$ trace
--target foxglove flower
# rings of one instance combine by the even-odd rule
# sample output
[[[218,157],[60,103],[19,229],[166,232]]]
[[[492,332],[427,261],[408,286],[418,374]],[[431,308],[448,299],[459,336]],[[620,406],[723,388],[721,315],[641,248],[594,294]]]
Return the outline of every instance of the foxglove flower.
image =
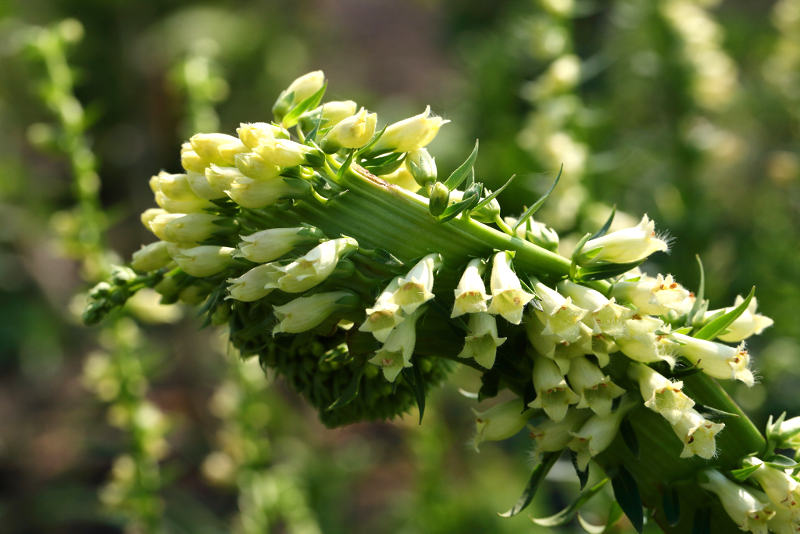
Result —
[[[410,152],[426,146],[434,139],[442,125],[448,122],[440,117],[431,117],[430,112],[430,106],[428,106],[423,113],[389,125],[374,147],[375,151],[384,150],[389,150],[397,152]]]
[[[321,142],[321,147],[327,152],[334,152],[341,148],[351,149],[356,148],[360,148],[367,144],[374,135],[377,121],[377,114],[373,113],[368,113],[363,107],[357,114],[356,114],[343,119],[333,126],[323,138]]]
[[[144,272],[152,271],[160,269],[169,264],[172,260],[168,251],[168,243],[164,241],[157,241],[142,247],[132,255],[131,267],[137,271]]]
[[[488,308],[486,303],[490,298],[485,291],[485,286],[482,278],[483,264],[482,260],[478,259],[472,259],[465,269],[455,290],[455,297],[451,317],[454,318],[469,313],[475,313],[486,312]]]
[[[366,319],[359,328],[360,331],[369,332],[380,342],[385,342],[392,330],[405,319],[398,304],[394,301],[394,296],[399,286],[399,276],[391,281],[389,285],[383,290],[377,299],[373,307],[366,309]]]
[[[415,312],[406,317],[398,326],[391,331],[383,345],[369,362],[381,367],[385,378],[390,382],[394,382],[402,369],[412,366],[411,359],[416,343],[416,322],[423,312],[425,308],[418,308]]]
[[[303,292],[321,283],[332,274],[339,261],[357,249],[359,244],[353,239],[346,237],[323,242],[301,257],[282,268],[283,275],[277,280],[277,287],[282,291],[290,293],[298,293]]]
[[[674,332],[671,337],[677,344],[677,352],[699,367],[707,374],[716,378],[739,380],[751,387],[754,383],[754,377],[749,367],[749,354],[742,343],[737,347],[732,347],[716,342],[695,338]]]
[[[671,424],[675,424],[688,410],[692,409],[695,403],[682,391],[683,383],[679,381],[672,381],[646,365],[633,363],[629,367],[629,375],[638,382],[640,390],[645,406],[661,415]]]
[[[580,470],[585,470],[590,460],[605,450],[610,446],[617,434],[623,418],[633,405],[623,402],[617,410],[606,416],[592,415],[580,428],[577,432],[571,432],[572,438],[568,444],[569,448],[577,454],[577,465]]]
[[[705,459],[711,459],[716,453],[716,444],[715,437],[724,427],[724,423],[715,423],[706,419],[694,409],[683,410],[680,416],[672,423],[673,430],[684,445],[680,458],[687,458],[696,455]]]
[[[768,497],[771,503],[777,508],[783,508],[789,511],[795,521],[800,520],[800,483],[784,470],[776,468],[766,464],[760,459],[753,457],[748,457],[743,462],[745,466],[760,466],[752,473],[751,477],[756,480]]]
[[[630,358],[639,362],[646,363],[665,361],[672,367],[676,361],[672,354],[674,347],[665,336],[669,331],[669,326],[659,319],[654,317],[637,315],[625,322],[625,327],[623,335],[616,337],[615,340],[621,351]]]
[[[498,337],[496,320],[495,317],[487,313],[475,313],[470,315],[468,326],[469,331],[466,337],[464,347],[457,357],[464,358],[472,358],[484,368],[490,369],[494,364],[497,348],[505,342],[506,338],[502,338]]]
[[[258,300],[268,295],[277,285],[277,281],[283,274],[281,270],[273,264],[263,264],[253,268],[236,278],[228,279],[229,286],[228,290],[230,298],[245,302],[250,302]]]
[[[533,287],[540,300],[542,310],[534,312],[544,325],[543,334],[552,335],[561,340],[572,343],[578,340],[581,336],[581,322],[587,311],[573,304],[571,299],[563,296],[555,290],[538,281]]]
[[[571,299],[574,304],[588,311],[587,315],[584,319],[592,328],[595,334],[606,334],[610,336],[618,336],[623,334],[625,321],[631,318],[633,314],[632,310],[616,303],[614,299],[608,299],[598,291],[569,281],[563,281],[558,284],[558,292]]]
[[[417,308],[435,297],[432,292],[435,274],[441,266],[442,259],[439,253],[425,255],[404,277],[399,278],[397,282],[398,286],[393,295],[393,301],[407,314],[413,313]]]
[[[273,307],[273,311],[279,322],[273,329],[273,335],[280,333],[301,333],[312,329],[318,326],[336,311],[352,307],[359,301],[351,291],[335,291],[315,294],[310,296],[298,297],[283,305]]]
[[[753,297],[746,310],[728,326],[727,329],[716,336],[720,341],[732,343],[743,341],[753,335],[758,335],[766,328],[773,324],[773,320],[766,316],[756,313],[757,305],[757,299]],[[707,321],[713,317],[721,314],[728,313],[741,304],[744,299],[739,295],[735,298],[734,306],[717,310],[710,310],[705,313],[704,318]]]
[[[476,425],[476,433],[472,442],[477,451],[481,442],[488,441],[498,441],[510,438],[523,429],[533,414],[533,410],[525,409],[524,404],[521,399],[516,399],[497,404],[484,411],[474,410]]]
[[[623,302],[631,302],[641,314],[666,315],[673,311],[679,315],[684,315],[690,311],[694,303],[695,298],[693,294],[676,282],[671,275],[664,276],[659,273],[655,278],[643,274],[635,281],[624,281],[614,284],[612,291],[613,296]]]
[[[233,261],[233,254],[235,250],[229,247],[214,246],[210,245],[190,247],[184,247],[173,244],[168,245],[168,251],[173,260],[177,263],[179,267],[189,275],[197,277],[207,277],[219,273],[229,266]]]
[[[300,244],[314,242],[323,237],[322,232],[315,227],[270,228],[241,237],[241,241],[238,248],[238,254],[248,260],[257,263],[265,263],[282,257]]]
[[[533,382],[537,397],[529,404],[529,408],[542,408],[549,418],[557,422],[564,418],[570,405],[577,404],[581,398],[570,388],[556,363],[548,358],[540,356],[534,359],[533,374]]]
[[[613,232],[597,238],[589,240],[583,247],[581,251],[581,259],[582,263],[607,262],[624,264],[643,260],[655,252],[668,250],[668,243],[655,235],[654,223],[645,214],[637,226]]]
[[[523,290],[519,279],[511,268],[509,253],[504,251],[494,254],[490,283],[492,297],[488,312],[496,315],[500,315],[509,322],[513,324],[520,324],[525,305],[533,299],[535,296]]]
[[[605,416],[610,414],[613,400],[624,394],[624,390],[613,382],[609,376],[604,374],[596,364],[590,361],[585,357],[581,356],[572,360],[568,375],[569,382],[572,388],[581,397],[576,408],[589,408],[598,415]]]
[[[700,476],[700,486],[717,495],[723,507],[729,516],[741,530],[758,534],[768,534],[768,522],[776,513],[756,490],[752,490],[744,486],[731,481],[718,471],[713,469],[709,469],[702,472]]]

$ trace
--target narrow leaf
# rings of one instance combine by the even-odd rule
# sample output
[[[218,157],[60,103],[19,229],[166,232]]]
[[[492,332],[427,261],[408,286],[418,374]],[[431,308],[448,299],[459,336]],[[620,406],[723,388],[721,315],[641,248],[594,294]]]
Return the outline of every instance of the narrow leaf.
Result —
[[[608,516],[604,525],[593,525],[583,518],[580,513],[577,516],[579,524],[584,530],[590,534],[602,534],[610,529],[622,516],[622,510],[619,505],[619,504],[614,501],[611,505]]]
[[[710,522],[711,520],[711,512],[709,508],[699,508],[695,513],[691,534],[711,534]]]
[[[753,473],[761,467],[761,463],[756,465],[748,466],[742,468],[731,470],[730,473],[736,480],[740,481],[744,481],[748,479]]]
[[[515,505],[507,511],[498,515],[502,517],[512,517],[518,514],[522,511],[529,505],[542,482],[561,454],[561,451],[549,453],[543,456],[542,460],[533,470],[530,478],[522,494]]]
[[[725,331],[748,307],[754,295],[755,289],[755,285],[751,290],[746,299],[732,310],[711,321],[694,334],[695,338],[707,340],[713,339],[718,334]]]
[[[483,186],[479,183],[475,183],[465,193],[461,201],[452,204],[447,207],[438,218],[439,222],[445,222],[457,216],[464,211],[473,209],[476,206],[480,199],[480,193]]]
[[[609,482],[609,478],[605,478],[593,486],[585,490],[568,506],[559,512],[551,516],[543,518],[539,518],[531,517],[531,519],[536,525],[551,527],[564,525],[573,519],[581,507],[592,497],[596,494]]]
[[[739,417],[739,415],[737,414],[718,409],[710,406],[697,403],[695,406],[695,410],[702,414],[704,417],[708,418],[717,419],[729,417]]]
[[[347,405],[357,397],[359,391],[361,378],[365,368],[361,368],[356,374],[342,393],[335,401],[328,406],[326,410],[330,410]]]
[[[588,463],[586,469],[582,470],[579,468],[577,460],[577,455],[574,451],[570,450],[570,456],[573,467],[577,476],[579,480],[580,489],[583,490],[588,480],[589,474],[589,465]]]
[[[600,280],[614,277],[625,273],[641,264],[644,260],[621,264],[604,262],[577,267],[575,277],[576,281],[589,281]]]
[[[404,379],[407,381],[414,391],[419,413],[419,424],[422,423],[425,407],[425,383],[418,365],[414,365],[410,368],[404,369],[403,374]]]
[[[602,227],[594,234],[589,239],[594,239],[602,236],[606,234],[610,228],[616,213],[616,205],[614,205],[611,212],[609,216]]]
[[[703,303],[705,287],[705,276],[703,263],[699,255],[695,255],[698,264],[699,272],[699,282],[697,291],[695,301],[689,314],[690,321],[694,321]]]
[[[363,147],[359,149],[357,153],[359,156],[365,154],[369,155],[371,149],[378,141],[382,136],[388,126],[388,123],[380,131],[376,132],[367,144]]]
[[[327,87],[327,79],[322,87],[314,93],[294,106],[292,108],[283,118],[281,122],[285,128],[289,128],[295,125],[298,121],[300,116],[307,111],[317,107],[322,99]]]
[[[614,492],[615,498],[637,532],[642,533],[644,517],[641,498],[636,481],[624,466],[620,465],[616,474],[612,479],[612,485]]]
[[[637,435],[629,419],[625,417],[620,426],[620,432],[626,445],[637,459],[639,456],[639,447]]]
[[[346,171],[350,166],[356,154],[356,150],[350,150],[345,160],[342,164],[338,172],[338,178],[341,179]]]
[[[563,171],[563,163],[553,183],[546,193],[541,197],[523,213],[513,228],[514,232],[520,226],[525,223],[527,219],[534,215],[546,201],[555,188],[559,181]]]
[[[475,163],[477,156],[479,144],[477,138],[475,145],[471,153],[461,165],[453,171],[444,183],[451,191],[458,188],[467,178]]]
[[[672,487],[668,487],[664,492],[662,496],[662,505],[665,517],[669,525],[674,527],[680,522],[680,509],[679,496],[676,488]]]
[[[478,210],[486,205],[497,197],[504,189],[510,185],[515,178],[517,174],[513,174],[502,186],[488,196],[483,199],[476,205],[474,209]]]

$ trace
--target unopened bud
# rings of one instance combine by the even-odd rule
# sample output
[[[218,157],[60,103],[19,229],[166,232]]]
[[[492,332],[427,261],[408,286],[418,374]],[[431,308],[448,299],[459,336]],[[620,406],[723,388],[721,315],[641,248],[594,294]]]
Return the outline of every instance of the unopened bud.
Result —
[[[405,159],[405,165],[416,182],[423,187],[437,180],[437,169],[435,161],[426,148],[421,148],[408,153]]]
[[[429,202],[429,211],[434,217],[441,215],[447,207],[449,202],[450,190],[444,183],[440,182],[434,183],[430,193]]]
[[[167,243],[163,241],[158,241],[141,247],[138,251],[134,252],[132,256],[131,267],[137,271],[142,272],[148,272],[160,269],[170,263],[172,260],[167,250]]]

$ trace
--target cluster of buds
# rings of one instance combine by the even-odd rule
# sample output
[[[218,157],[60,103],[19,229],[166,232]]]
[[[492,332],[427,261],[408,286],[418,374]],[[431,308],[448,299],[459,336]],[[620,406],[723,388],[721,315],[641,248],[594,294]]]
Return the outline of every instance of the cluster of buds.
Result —
[[[754,382],[743,340],[772,323],[756,311],[752,295],[729,308],[705,312],[707,305],[668,275],[647,276],[636,267],[651,255],[669,249],[646,215],[638,225],[583,239],[569,260],[555,253],[559,237],[552,229],[532,219],[533,209],[517,217],[502,217],[496,195],[476,181],[473,167],[477,150],[445,180],[439,178],[435,161],[426,148],[446,121],[426,111],[380,129],[377,115],[350,101],[321,103],[326,83],[320,71],[296,79],[274,104],[275,122],[242,123],[235,136],[213,133],[195,135],[181,148],[182,174],[156,174],[150,182],[158,206],[143,213],[142,222],[160,239],[135,253],[128,274],[93,290],[89,319],[96,320],[141,287],[152,286],[168,301],[200,302],[211,323],[229,325],[231,342],[246,356],[258,355],[263,366],[274,368],[319,409],[322,420],[333,425],[363,419],[392,417],[405,411],[446,375],[452,361],[467,364],[483,374],[482,396],[494,396],[502,386],[517,397],[476,414],[475,444],[510,437],[531,423],[536,455],[571,449],[582,471],[617,439],[625,418],[641,405],[659,414],[674,432],[680,457],[714,458],[722,423],[711,419],[684,391],[675,374],[688,368],[716,378]]]

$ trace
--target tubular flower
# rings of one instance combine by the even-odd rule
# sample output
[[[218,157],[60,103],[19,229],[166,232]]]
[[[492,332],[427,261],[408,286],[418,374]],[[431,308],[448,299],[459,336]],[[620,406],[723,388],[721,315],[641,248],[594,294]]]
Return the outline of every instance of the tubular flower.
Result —
[[[258,145],[254,150],[265,162],[282,168],[286,168],[308,163],[311,156],[315,154],[316,149],[297,142],[285,139],[272,139]]]
[[[298,293],[303,292],[321,283],[332,274],[339,261],[357,249],[358,244],[353,238],[340,238],[323,242],[301,257],[282,268],[283,275],[277,281],[277,287],[282,291],[290,293]]]
[[[486,294],[482,274],[484,263],[479,259],[472,259],[465,269],[455,290],[455,297],[451,317],[454,318],[469,313],[475,313],[486,312],[488,308],[486,303],[490,297]]]
[[[240,140],[249,150],[253,150],[257,147],[262,144],[268,143],[276,139],[284,138],[288,139],[289,135],[287,131],[279,126],[272,124],[260,122],[254,123],[241,123],[239,128],[237,128],[237,134]]]
[[[281,270],[273,264],[264,264],[253,268],[236,278],[228,279],[229,286],[228,290],[230,298],[245,302],[250,302],[258,300],[268,295],[277,285],[277,280],[283,274]]]
[[[434,253],[426,256],[419,261],[404,277],[400,277],[397,282],[398,286],[393,295],[393,301],[407,314],[413,313],[417,308],[434,297],[432,292],[434,279],[434,275],[441,265],[441,255]]]
[[[719,343],[695,338],[674,332],[670,337],[678,343],[677,350],[679,354],[685,357],[702,369],[705,373],[717,378],[739,380],[749,386],[754,385],[754,378],[749,366],[749,354],[742,343],[737,347],[732,347]]]
[[[208,200],[198,197],[189,185],[186,174],[170,174],[163,171],[151,178],[150,186],[154,193],[156,202],[160,207],[169,212],[178,213],[187,213],[198,212],[213,206]]]
[[[383,345],[369,362],[381,367],[385,378],[390,382],[394,382],[400,372],[405,368],[412,366],[411,359],[416,343],[416,322],[423,312],[425,308],[420,308],[407,317],[395,328],[391,331]]]
[[[733,343],[742,341],[753,335],[758,335],[766,328],[773,324],[773,320],[766,316],[756,313],[757,305],[757,300],[754,296],[745,311],[730,324],[726,330],[716,336],[720,341]],[[741,295],[737,295],[733,307],[707,311],[703,317],[707,321],[719,314],[727,313],[731,311],[742,303],[744,299]]]
[[[695,403],[682,390],[683,383],[679,381],[672,381],[665,377],[646,365],[634,363],[628,367],[631,378],[638,382],[645,406],[661,415],[671,424],[675,424],[688,410],[692,409]]]
[[[655,278],[645,275],[641,275],[638,280],[617,282],[612,289],[612,295],[621,301],[632,303],[640,313],[659,315],[666,315],[673,311],[680,316],[689,312],[694,304],[695,297],[691,292],[673,280],[671,275],[664,276],[659,273]]]
[[[555,452],[563,450],[572,440],[574,435],[591,415],[591,411],[571,408],[560,422],[556,422],[548,418],[534,425],[531,429],[530,435],[535,441],[533,456],[539,456],[545,452]]]
[[[490,282],[492,297],[488,312],[496,315],[500,315],[509,322],[516,325],[521,323],[524,306],[533,299],[533,295],[522,290],[520,280],[511,268],[509,254],[508,252],[498,252],[494,256]]]
[[[507,338],[502,338],[498,337],[496,320],[495,317],[487,313],[475,313],[470,315],[468,324],[469,332],[465,339],[465,343],[462,350],[457,356],[461,358],[472,358],[483,367],[489,369],[493,366],[495,361],[497,348],[505,342]]]
[[[613,382],[610,377],[604,374],[598,366],[584,357],[580,356],[572,360],[568,375],[569,382],[573,390],[581,397],[576,408],[589,408],[598,415],[604,416],[610,414],[613,400],[624,394],[624,390]]]
[[[336,291],[334,292],[318,293],[310,296],[298,297],[283,305],[273,307],[273,312],[279,321],[272,331],[273,335],[280,333],[301,333],[312,329],[318,326],[338,310],[353,307],[358,301],[357,297],[350,291]]]
[[[534,408],[542,408],[549,418],[557,422],[564,418],[570,405],[577,404],[580,398],[569,386],[556,363],[552,360],[541,356],[534,359],[533,374],[533,383],[538,396],[527,406]]]
[[[164,226],[162,234],[164,240],[174,242],[202,242],[223,229],[222,224],[226,222],[226,219],[212,214],[204,213],[191,213],[189,214],[172,214],[177,216],[168,221]]]
[[[385,342],[391,331],[405,319],[398,304],[394,301],[394,296],[399,286],[399,276],[391,281],[389,285],[383,290],[377,299],[373,307],[366,309],[366,319],[359,328],[360,331],[369,332],[380,342]]]
[[[523,401],[519,398],[497,404],[483,411],[472,410],[475,416],[476,430],[472,443],[477,451],[480,444],[485,441],[498,441],[510,438],[523,429],[533,414],[533,410],[525,409]]]
[[[580,470],[585,470],[590,460],[608,448],[617,434],[623,418],[632,405],[624,402],[617,410],[606,416],[592,415],[580,428],[577,432],[571,432],[572,438],[568,444],[569,448],[577,454],[577,465]]]
[[[373,148],[377,151],[382,150],[389,150],[397,152],[410,152],[426,146],[434,139],[442,125],[448,122],[440,117],[430,117],[430,106],[427,106],[424,112],[420,114],[389,125]]]
[[[606,262],[625,264],[637,262],[645,259],[655,252],[669,250],[666,242],[655,235],[654,224],[645,214],[637,226],[617,231],[588,241],[584,246],[581,252],[581,259],[583,263]]]
[[[162,268],[169,264],[172,260],[167,249],[168,243],[164,241],[158,241],[153,243],[143,246],[137,251],[133,253],[132,257],[131,266],[134,270],[142,272],[154,271]]]
[[[777,508],[783,508],[789,511],[795,521],[800,520],[800,483],[785,471],[766,464],[761,459],[750,457],[744,460],[744,466],[760,466],[750,475],[756,480],[768,497],[771,503]]]
[[[247,147],[236,137],[224,134],[216,133],[207,133],[193,135],[189,141],[192,149],[203,162],[207,165],[213,163],[219,165],[229,165],[233,164],[233,157],[237,153],[246,151]]]
[[[242,175],[233,180],[225,192],[232,200],[241,206],[246,208],[255,209],[263,208],[274,204],[279,200],[283,198],[294,196],[300,193],[304,192],[304,188],[292,183],[287,182],[279,179],[266,181],[255,179]]]
[[[207,277],[219,273],[229,266],[233,260],[234,249],[229,247],[214,246],[210,245],[190,247],[184,247],[173,244],[168,245],[168,251],[173,260],[177,263],[179,267],[189,275],[197,277]]]
[[[675,360],[672,355],[673,345],[665,338],[670,328],[662,321],[654,317],[644,316],[635,316],[625,322],[624,334],[614,339],[622,352],[631,359],[644,363],[649,363],[661,361],[665,361],[673,367]]]
[[[281,167],[274,163],[266,160],[258,154],[254,152],[246,152],[236,156],[235,161],[235,169],[241,174],[249,178],[260,181],[273,181],[281,174]],[[227,180],[229,185],[237,179],[241,179],[241,177],[228,167],[222,167],[226,172],[218,178],[220,182]],[[206,175],[211,183],[212,179],[206,171]],[[210,168],[214,168],[213,164]]]
[[[321,145],[324,150],[328,152],[334,152],[342,148],[352,149],[362,147],[368,143],[375,133],[377,114],[373,113],[368,113],[363,107],[357,114],[356,114],[343,119],[333,126],[321,141]]]
[[[544,325],[543,334],[548,335],[554,335],[559,339],[571,343],[577,341],[581,336],[581,322],[587,311],[573,304],[571,299],[562,295],[544,284],[538,282],[533,286],[540,301],[542,310],[534,312]]]
[[[729,516],[741,530],[758,534],[767,534],[768,530],[767,523],[776,513],[756,491],[735,483],[731,481],[718,471],[713,469],[709,469],[702,472],[700,476],[700,486],[717,495],[723,507]]]
[[[561,281],[558,286],[558,291],[565,296],[571,298],[576,305],[588,311],[587,317],[583,319],[591,326],[595,334],[606,334],[610,336],[618,336],[623,334],[625,322],[633,316],[633,310],[616,303],[614,299],[608,299],[599,292],[585,286],[568,281]]]
[[[238,248],[238,254],[246,259],[256,263],[263,263],[275,260],[283,256],[300,244],[318,241],[323,235],[319,229],[312,227],[303,227],[277,228],[266,229],[249,235],[241,236],[241,241]]]
[[[689,409],[683,411],[672,425],[673,430],[684,445],[680,458],[686,458],[696,455],[705,459],[711,459],[716,453],[716,446],[715,437],[724,427],[724,423],[715,423],[706,419],[694,409]]]

